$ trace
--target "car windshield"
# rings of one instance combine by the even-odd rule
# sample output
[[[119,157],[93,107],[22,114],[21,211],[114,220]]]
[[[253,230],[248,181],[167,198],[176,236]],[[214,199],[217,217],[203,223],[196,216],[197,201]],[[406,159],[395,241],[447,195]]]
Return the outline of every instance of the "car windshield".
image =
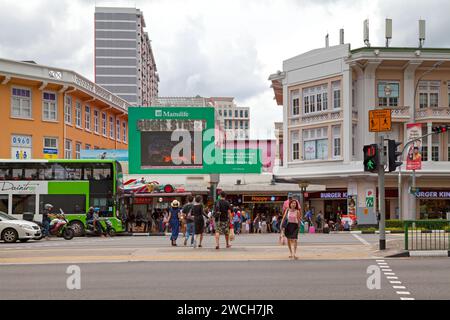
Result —
[[[0,211],[0,219],[3,220],[19,220],[9,215],[4,212]]]

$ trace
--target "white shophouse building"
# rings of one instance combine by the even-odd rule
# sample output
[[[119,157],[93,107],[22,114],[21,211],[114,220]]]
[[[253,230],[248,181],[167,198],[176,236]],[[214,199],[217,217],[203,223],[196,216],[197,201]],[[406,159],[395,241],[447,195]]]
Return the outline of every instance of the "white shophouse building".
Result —
[[[339,211],[346,212],[348,196],[353,195],[359,215],[367,211],[366,194],[371,191],[375,194],[375,207],[377,202],[377,175],[363,171],[363,145],[375,143],[375,134],[369,132],[368,110],[387,108],[392,108],[392,131],[386,133],[386,138],[406,143],[406,124],[413,122],[413,112],[415,112],[415,123],[421,123],[423,134],[432,133],[432,126],[450,124],[450,49],[365,47],[351,50],[349,43],[314,50],[283,61],[283,70],[269,76],[277,103],[283,106],[283,133],[284,137],[283,164],[275,177],[280,181],[325,185],[327,191],[305,194],[305,201],[317,212],[321,211],[330,219]],[[402,165],[401,195],[399,196],[398,172],[386,174],[386,219],[439,218],[450,210],[450,133],[428,136],[423,141],[422,170],[416,171],[417,187],[421,190],[416,198],[408,192],[411,182],[411,171],[406,171],[406,166]],[[401,212],[399,212],[399,201],[403,203]],[[411,208],[416,200],[416,212]],[[414,97],[415,85],[418,91]]]

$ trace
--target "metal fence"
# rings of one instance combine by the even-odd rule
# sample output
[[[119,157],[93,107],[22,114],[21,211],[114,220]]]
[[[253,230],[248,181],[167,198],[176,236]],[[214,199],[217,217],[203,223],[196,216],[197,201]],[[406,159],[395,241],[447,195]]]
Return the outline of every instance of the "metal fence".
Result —
[[[450,250],[450,220],[417,220],[413,221],[404,221],[405,233],[405,250],[411,251],[418,250]]]

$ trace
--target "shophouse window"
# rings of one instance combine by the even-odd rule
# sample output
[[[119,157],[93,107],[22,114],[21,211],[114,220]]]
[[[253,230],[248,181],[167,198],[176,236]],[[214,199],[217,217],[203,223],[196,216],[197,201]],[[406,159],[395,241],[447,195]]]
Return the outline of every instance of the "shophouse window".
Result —
[[[81,143],[79,142],[77,142],[75,146],[75,159],[81,159]]]
[[[65,159],[71,159],[72,157],[72,141],[68,139],[66,139],[65,142]]]
[[[333,139],[333,158],[340,158],[341,156],[341,133],[340,126],[334,126],[332,127]]]
[[[85,147],[86,150],[91,150],[91,145],[90,144],[86,144]]]
[[[126,122],[124,122],[122,123],[123,133],[123,142],[126,143],[127,143],[127,126]]]
[[[99,112],[98,110],[94,110],[94,131],[95,133],[99,133]]]
[[[17,88],[12,88],[12,96],[11,111],[11,115],[14,117],[27,118],[31,118],[32,116],[31,92],[31,90],[18,88]]]
[[[448,82],[447,80],[448,86],[447,90],[448,88],[448,105],[450,108],[450,79]]]
[[[114,120],[112,116],[110,116],[109,119],[109,134],[111,139],[114,139]]]
[[[72,97],[68,96],[66,96],[65,99],[65,123],[70,124],[72,124]]]
[[[317,86],[303,89],[303,93],[304,115],[312,113],[320,112],[324,111],[328,109],[328,98],[327,85],[320,85],[322,86]]]
[[[297,130],[291,132],[292,150],[292,160],[299,160],[300,158],[300,142],[299,131]]]
[[[418,89],[419,95],[419,108],[435,108],[439,107],[439,97],[440,85],[440,81],[420,81]]]
[[[435,134],[433,135],[432,136],[432,153],[431,157],[432,161],[439,161],[440,156],[439,155],[439,146],[440,140],[439,142],[440,135]]]
[[[57,119],[57,107],[56,94],[51,92],[44,92],[43,95],[43,120],[52,121],[56,121]]]
[[[57,153],[58,147],[58,138],[54,137],[44,137],[44,148],[47,149],[55,150]]]
[[[300,113],[300,100],[299,91],[297,90],[293,91],[292,91],[291,95],[292,97],[291,102],[292,100],[292,115],[295,116],[299,115]]]
[[[121,129],[120,120],[116,120],[116,140],[119,141],[121,140],[121,135],[120,131]]]
[[[240,110],[240,118],[243,118],[243,110]]]
[[[356,141],[355,138],[357,127],[357,125],[352,125],[352,156],[354,157],[356,156],[355,141]]]
[[[332,87],[333,103],[333,107],[334,109],[338,109],[341,108],[341,85],[340,81],[334,81],[336,82],[332,82]]]
[[[303,140],[304,160],[324,160],[328,159],[328,127],[324,127],[320,128],[303,130]]]
[[[85,129],[89,131],[91,130],[91,113],[90,108],[89,106],[85,106]]]
[[[382,81],[378,82],[378,106],[383,107],[394,107],[398,106],[399,100],[399,83],[397,82],[391,82]]]
[[[75,114],[75,123],[76,127],[81,128],[82,126],[82,107],[80,102],[78,101],[76,101]]]
[[[107,135],[107,118],[106,113],[102,113],[102,134],[105,138]]]
[[[245,110],[245,118],[248,118],[248,110]],[[449,87],[449,92],[450,90],[450,85]],[[449,93],[449,95],[450,95],[450,94]],[[450,99],[449,98],[449,100],[450,100]]]
[[[238,116],[238,110],[235,110],[235,118],[239,117]]]

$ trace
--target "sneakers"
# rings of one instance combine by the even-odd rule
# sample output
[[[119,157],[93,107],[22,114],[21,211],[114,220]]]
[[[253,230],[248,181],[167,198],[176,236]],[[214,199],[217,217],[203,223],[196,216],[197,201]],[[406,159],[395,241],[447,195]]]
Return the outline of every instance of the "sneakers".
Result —
[[[198,242],[194,241],[193,246],[193,248],[197,248],[197,243]]]
[[[187,238],[185,238],[184,242],[184,246],[187,246]]]

